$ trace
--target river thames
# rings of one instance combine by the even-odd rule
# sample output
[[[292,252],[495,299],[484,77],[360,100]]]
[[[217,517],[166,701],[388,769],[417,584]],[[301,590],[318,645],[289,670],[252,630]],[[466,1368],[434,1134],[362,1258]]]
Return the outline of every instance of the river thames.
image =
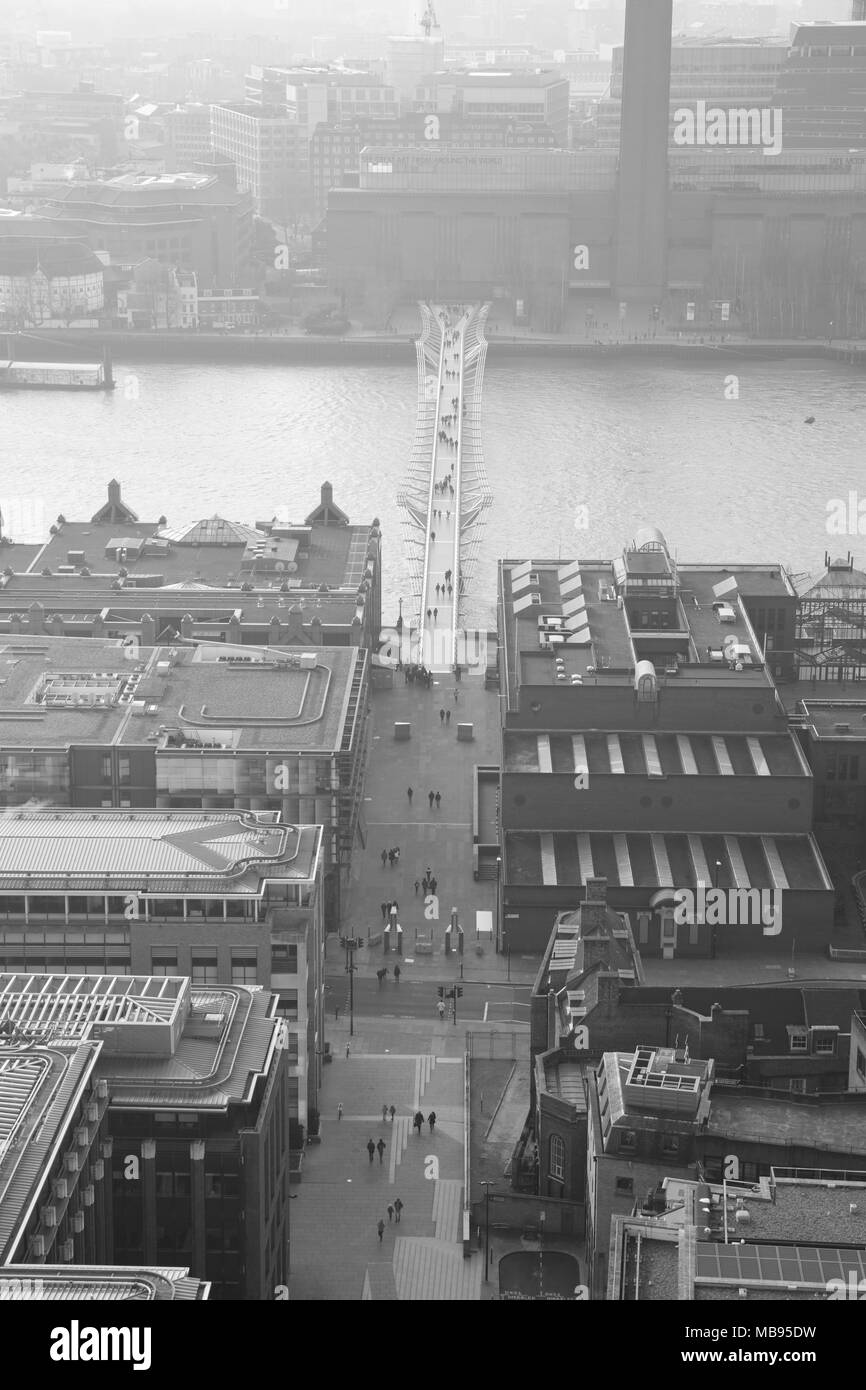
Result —
[[[866,498],[866,379],[856,368],[822,361],[677,363],[660,359],[492,359],[486,368],[483,414],[485,464],[493,494],[466,618],[486,623],[494,613],[496,562],[500,557],[609,557],[619,552],[642,523],[659,525],[680,561],[780,561],[797,573],[820,571],[825,550],[843,554],[850,548],[866,567],[866,547],[856,535],[827,534],[828,506],[853,491]],[[396,494],[402,484],[413,438],[416,397],[415,356],[407,346],[405,363],[224,366],[115,363],[115,393],[11,392],[0,395],[0,499],[14,540],[13,516],[86,519],[102,504],[109,477],[120,479],[124,498],[144,521],[166,515],[171,526],[215,513],[242,521],[270,518],[279,507],[300,521],[317,503],[321,481],[332,481],[335,500],[355,523],[380,518],[384,535],[385,617],[395,616],[397,596],[410,597]]]

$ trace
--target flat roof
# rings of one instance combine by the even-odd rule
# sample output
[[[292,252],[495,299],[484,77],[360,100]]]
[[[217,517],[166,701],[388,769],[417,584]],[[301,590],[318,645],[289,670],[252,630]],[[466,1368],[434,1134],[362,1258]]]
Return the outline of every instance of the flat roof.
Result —
[[[85,810],[8,808],[4,815],[0,851],[0,893],[36,892],[185,894],[261,897],[269,880],[312,881],[316,874],[321,836],[321,827],[280,824],[278,812],[221,811]]]
[[[60,1265],[38,1264],[9,1264],[0,1269],[0,1302],[9,1301],[201,1301],[210,1298],[211,1282],[190,1275],[187,1267],[139,1268],[134,1266]]]
[[[866,740],[866,700],[817,700],[809,698],[800,701],[800,708],[808,719],[812,736],[817,739],[826,739],[834,742],[849,739],[858,743]]]
[[[298,666],[301,648],[234,646],[224,643],[138,649],[136,661],[128,659],[119,639],[40,637],[28,634],[0,636],[0,748],[67,747],[81,744],[149,746],[165,752],[212,743],[214,747],[332,754],[340,751],[352,734],[352,688],[367,660],[366,650],[354,647],[312,647],[307,654],[316,660],[311,670]],[[83,696],[76,695],[76,678],[82,683]]]
[[[570,774],[586,769],[593,775],[658,775],[684,775],[696,768],[702,776],[732,775],[742,778],[762,776],[811,777],[811,772],[791,732],[723,735],[670,732],[637,733],[633,731],[585,730],[578,737],[566,732],[535,733],[530,731],[506,729],[502,731],[505,773],[546,772]]]
[[[712,1094],[707,1134],[723,1136],[726,1141],[756,1142],[778,1146],[799,1147],[832,1153],[847,1152],[858,1155],[866,1154],[866,1094],[862,1104],[823,1100],[816,1103],[798,1104],[796,1097],[763,1097],[759,1099],[742,1095],[731,1089],[715,1089]]]
[[[63,582],[84,592],[111,588],[98,577],[116,578],[121,564],[105,551],[111,542],[124,539],[145,542],[138,553],[127,553],[121,565],[133,580],[137,576],[160,576],[163,585],[195,580],[220,588],[253,581],[258,589],[287,582],[291,591],[327,584],[332,588],[356,591],[364,578],[372,525],[327,525],[314,522],[304,533],[306,544],[301,551],[294,537],[273,536],[254,526],[217,517],[195,518],[160,528],[157,518],[150,522],[126,520],[65,521],[54,535],[48,536],[31,575],[42,582],[54,603],[58,590],[58,583],[46,585],[41,570],[49,568],[63,591]],[[285,569],[253,572],[243,567],[244,559],[251,559],[254,549],[283,560]],[[2,562],[16,572],[7,587],[20,589],[23,556],[15,546],[2,548]],[[76,575],[57,575],[58,567],[72,563],[76,565]],[[83,579],[77,571],[85,564],[92,576]],[[69,552],[84,555],[84,560],[69,561]],[[247,595],[237,595],[239,603],[248,601]],[[297,531],[302,532],[305,524],[298,522]]]
[[[185,977],[169,981],[180,1008],[167,1048],[145,1035],[148,1020],[120,1018],[118,1037],[112,1035],[107,1021],[115,1000],[130,1000],[122,994],[123,981],[109,976],[74,976],[75,989],[69,990],[70,976],[0,974],[0,1023],[10,1024],[20,1015],[25,1016],[24,1035],[34,1041],[34,1054],[40,1052],[39,1034],[42,1029],[71,1057],[86,1045],[97,1056],[97,1040],[102,1039],[94,1074],[107,1080],[111,1108],[226,1110],[231,1104],[249,1101],[256,1078],[268,1069],[282,1034],[283,1022],[276,1014],[277,996],[266,990],[233,985],[191,986]],[[79,997],[87,1004],[109,999],[103,1006],[105,1017],[94,1017],[82,1035],[79,1016],[68,1011],[69,1000]],[[160,979],[145,977],[136,984],[137,999],[155,1000],[162,983]],[[40,1019],[38,1002],[41,998],[51,1019]],[[0,1098],[5,1074],[0,1068]]]
[[[720,888],[813,890],[834,891],[812,833],[789,835],[624,832],[608,831],[579,832],[559,830],[555,831],[506,831],[504,881],[515,887],[582,888],[591,877],[606,877],[609,888],[669,889],[672,885],[695,886],[702,879],[707,886],[712,882],[708,866],[721,862],[717,883]],[[780,882],[773,866],[780,862],[786,883]]]
[[[772,686],[742,601],[743,595],[796,598],[780,566],[729,567],[673,564],[665,551],[628,549],[615,560],[505,560],[500,562],[500,588],[510,704],[515,706],[519,687],[565,684],[630,684],[637,660],[652,659],[653,648],[657,648],[656,670],[663,680],[672,654],[677,653],[677,684]],[[660,603],[668,611],[676,594],[674,616],[668,626],[631,628],[631,584],[642,607],[654,595],[653,580],[659,580]],[[738,644],[741,669],[733,670],[727,649],[732,638]],[[718,614],[722,601],[734,609],[735,622],[722,624]],[[734,581],[721,600],[717,587]]]

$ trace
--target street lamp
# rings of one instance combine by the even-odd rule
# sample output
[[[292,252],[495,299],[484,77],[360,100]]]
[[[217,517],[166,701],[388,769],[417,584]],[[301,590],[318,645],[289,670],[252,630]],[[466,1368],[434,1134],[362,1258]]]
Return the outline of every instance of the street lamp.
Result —
[[[502,857],[498,856],[496,862],[496,952],[499,953],[501,945],[501,929],[500,925],[501,913],[501,889]]]
[[[489,1190],[493,1184],[491,1180],[482,1180],[481,1184],[485,1191],[485,1248],[484,1279],[485,1283],[489,1281]]]

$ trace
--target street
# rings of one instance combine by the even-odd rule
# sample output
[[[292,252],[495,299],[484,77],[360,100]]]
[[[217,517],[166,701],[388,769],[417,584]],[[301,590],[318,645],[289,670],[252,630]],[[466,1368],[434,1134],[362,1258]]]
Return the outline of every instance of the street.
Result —
[[[401,967],[402,977],[398,985],[390,973],[381,986],[375,978],[355,976],[354,993],[354,1011],[356,1016],[428,1018],[437,1023],[438,986],[443,985],[447,992],[455,983],[465,991],[457,1003],[458,1024],[469,1021],[484,1021],[506,1023],[528,1023],[530,986],[503,984],[487,985],[477,982],[433,979],[426,977],[420,981],[405,978],[411,973],[411,967]],[[348,1009],[349,986],[347,973],[342,971],[326,974],[326,1012],[332,1020],[338,1006],[342,1018]],[[449,1020],[451,1001],[446,999]]]

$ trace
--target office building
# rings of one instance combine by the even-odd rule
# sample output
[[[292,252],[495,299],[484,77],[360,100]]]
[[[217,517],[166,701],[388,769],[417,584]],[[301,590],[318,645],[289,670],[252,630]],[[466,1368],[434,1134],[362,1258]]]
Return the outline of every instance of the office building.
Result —
[[[833,149],[844,155],[866,146],[866,21],[845,23],[805,23],[795,25],[784,62],[778,74],[773,104],[782,110],[784,145],[786,149],[814,148]]]
[[[248,195],[230,189],[211,176],[184,173],[162,176],[129,174],[86,184],[77,183],[45,194],[37,210],[39,226],[32,230],[44,235],[44,229],[85,242],[93,251],[104,254],[111,262],[129,266],[148,257],[195,272],[202,287],[240,283],[249,276],[252,253],[252,203]],[[15,227],[2,229],[9,234],[22,236],[27,229],[16,221]]]
[[[416,112],[393,120],[364,119],[335,124],[319,124],[312,138],[310,148],[311,174],[316,211],[321,216],[326,212],[328,192],[332,189],[359,186],[362,149],[373,147],[435,149],[446,146],[450,149],[554,148],[558,143],[553,131],[548,128],[496,118],[470,119],[444,114],[435,118],[435,124],[425,115]]]
[[[164,518],[144,523],[122,499],[116,479],[108,485],[108,502],[87,522],[60,520],[42,547],[3,545],[6,584],[0,590],[0,633],[88,637],[136,635],[142,645],[169,644],[178,639],[260,646],[351,646],[376,650],[381,628],[381,532],[376,518],[371,525],[353,525],[334,501],[330,483],[322,484],[320,502],[302,522],[292,522],[284,513],[250,526],[215,517],[172,529]]]
[[[4,1264],[37,1262],[188,1268],[196,1279],[212,1283],[216,1298],[270,1301],[289,1281],[289,1059],[275,998],[265,990],[214,984],[199,989],[186,978],[54,974],[0,974],[0,1029],[18,1044],[3,1047],[0,1088],[13,1139],[0,1158],[0,1181],[7,1176],[0,1226]]]
[[[574,908],[593,877],[605,877],[610,907],[626,914],[641,954],[707,955],[790,950],[793,938],[818,950],[827,944],[833,923],[834,889],[812,833],[812,775],[774,686],[791,646],[797,597],[781,567],[676,564],[661,534],[649,527],[613,563],[505,562],[500,565],[499,638],[503,714],[500,803],[502,948],[541,951],[549,938],[555,912]],[[705,904],[707,890],[722,890],[732,907],[723,927]],[[758,639],[752,614],[766,626],[773,608],[773,642]],[[757,926],[757,900],[780,913]],[[671,887],[690,896],[676,900]]]
[[[216,154],[231,161],[235,167],[238,190],[250,197],[257,214],[283,221],[303,205],[308,195],[309,173],[308,141],[295,119],[280,106],[260,106],[249,103],[217,103],[211,107],[211,140]]]
[[[166,150],[166,170],[171,173],[194,171],[200,163],[209,159],[212,152],[211,121],[210,106],[204,103],[188,103],[166,112],[162,117],[162,124],[165,132]]]
[[[568,142],[569,82],[555,69],[537,69],[533,72],[485,69],[472,72],[439,71],[417,86],[413,106],[414,111],[426,114],[453,114],[469,119],[499,118],[552,129],[559,145],[566,146]]]
[[[675,36],[671,49],[669,100],[669,148],[674,148],[675,113],[682,110],[696,111],[698,101],[704,101],[707,107],[740,108],[773,107],[776,83],[788,53],[788,46],[783,40],[775,38],[736,39],[730,38],[689,38]],[[602,96],[597,105],[597,140],[599,148],[618,149],[620,144],[623,82],[623,45],[613,48],[609,95]]]

